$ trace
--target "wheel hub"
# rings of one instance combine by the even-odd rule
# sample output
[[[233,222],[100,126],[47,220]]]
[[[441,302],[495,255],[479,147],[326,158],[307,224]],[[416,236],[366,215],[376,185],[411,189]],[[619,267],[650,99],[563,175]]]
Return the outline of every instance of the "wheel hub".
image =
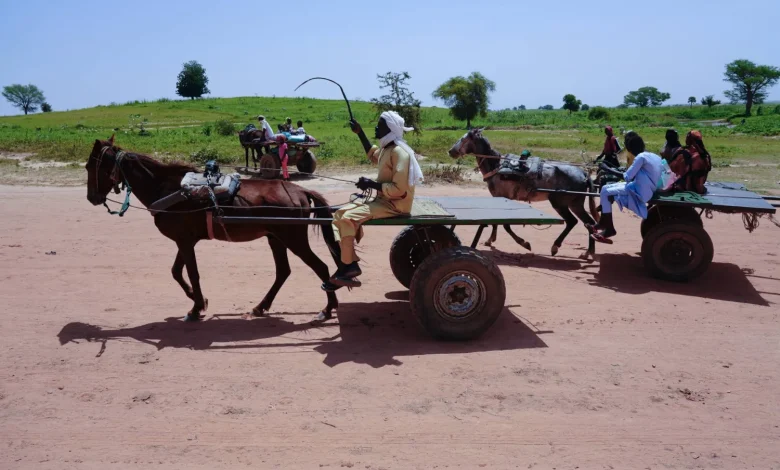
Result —
[[[672,266],[679,267],[688,265],[694,259],[694,247],[686,240],[679,238],[667,241],[661,249],[661,255],[665,264]]]
[[[463,320],[473,314],[480,309],[485,300],[485,288],[481,281],[471,273],[465,272],[456,272],[446,277],[440,282],[436,292],[435,305],[437,312],[442,316],[450,320]]]

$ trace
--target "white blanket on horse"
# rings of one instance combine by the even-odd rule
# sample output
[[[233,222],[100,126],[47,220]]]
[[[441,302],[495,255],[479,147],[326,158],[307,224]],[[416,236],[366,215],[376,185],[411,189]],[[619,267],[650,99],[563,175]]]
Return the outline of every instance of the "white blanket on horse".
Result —
[[[185,174],[181,182],[181,187],[190,194],[197,196],[208,196],[208,187],[210,186],[215,194],[220,194],[229,191],[233,180],[239,180],[241,176],[237,173],[226,175],[222,174],[217,177],[206,178],[202,173],[190,172]]]

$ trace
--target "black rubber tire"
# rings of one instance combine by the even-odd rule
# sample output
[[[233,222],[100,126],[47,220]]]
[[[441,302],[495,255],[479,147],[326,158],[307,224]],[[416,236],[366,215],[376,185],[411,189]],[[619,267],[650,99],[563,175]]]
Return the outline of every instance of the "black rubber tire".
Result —
[[[504,278],[497,265],[492,260],[476,250],[463,246],[447,248],[437,252],[425,259],[415,273],[411,284],[410,297],[410,306],[413,314],[427,332],[436,338],[446,340],[470,340],[478,337],[493,325],[504,309],[506,296],[506,290]],[[458,296],[457,301],[450,303],[452,294]],[[458,307],[465,310],[458,313]]]
[[[410,287],[414,273],[428,255],[427,249],[421,245],[415,230],[423,231],[423,227],[407,226],[395,238],[391,246],[389,256],[391,271],[399,282],[406,288]],[[427,228],[428,236],[432,239],[434,252],[450,247],[461,246],[461,241],[455,233],[444,226],[431,226]],[[421,232],[418,237],[425,239],[425,233]]]
[[[302,173],[306,173],[308,177],[308,175],[315,173],[317,166],[317,162],[316,158],[313,153],[307,150],[299,158],[296,163],[297,170]]]
[[[641,221],[640,232],[643,239],[655,226],[662,222],[666,223],[674,222],[690,223],[702,227],[703,223],[698,213],[692,207],[672,206],[654,206],[648,209],[648,218]]]
[[[279,160],[278,156],[269,153],[264,155],[260,158],[259,165],[259,174],[262,179],[275,179],[280,177],[281,162]]]
[[[672,221],[658,224],[648,233],[643,242],[641,252],[645,268],[653,277],[664,280],[679,282],[689,281],[703,274],[711,264],[714,254],[714,247],[711,239],[703,227],[689,222]]]

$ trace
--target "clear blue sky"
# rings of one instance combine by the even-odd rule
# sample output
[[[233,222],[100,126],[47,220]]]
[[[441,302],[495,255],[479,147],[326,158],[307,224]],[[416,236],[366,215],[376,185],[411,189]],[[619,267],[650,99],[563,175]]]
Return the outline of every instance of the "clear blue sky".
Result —
[[[173,0],[109,2],[81,1],[0,0],[0,85],[33,83],[40,87],[56,111],[131,100],[175,97],[175,80],[183,62],[194,59],[206,67],[212,96],[292,96],[296,85],[310,76],[323,75],[341,82],[350,98],[368,99],[380,95],[375,76],[386,71],[409,71],[412,89],[425,104],[435,104],[430,92],[449,77],[479,71],[498,84],[490,107],[560,105],[563,94],[573,93],[589,105],[618,105],[627,91],[650,85],[672,94],[672,103],[684,103],[689,96],[721,95],[728,85],[721,80],[725,64],[740,57],[780,67],[780,0],[669,0],[610,2],[575,0],[524,1],[520,0],[467,1],[453,0],[382,1],[302,0],[282,2],[253,1]],[[309,84],[299,92],[308,96],[338,98],[338,89],[322,82]],[[19,113],[2,98],[0,115]],[[771,91],[770,99],[780,99],[780,85]]]

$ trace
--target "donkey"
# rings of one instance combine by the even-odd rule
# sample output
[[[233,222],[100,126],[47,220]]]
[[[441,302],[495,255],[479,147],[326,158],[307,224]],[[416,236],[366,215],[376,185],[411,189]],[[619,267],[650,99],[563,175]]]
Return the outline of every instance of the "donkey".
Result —
[[[588,174],[581,168],[573,165],[544,163],[540,179],[535,179],[531,185],[522,180],[502,179],[497,173],[500,163],[501,154],[492,148],[487,138],[482,135],[482,129],[475,128],[468,132],[452,146],[448,154],[453,158],[460,158],[469,154],[475,154],[479,170],[488,184],[488,188],[492,196],[531,202],[549,200],[555,210],[565,220],[565,228],[551,248],[551,255],[556,255],[564,240],[577,223],[577,217],[587,226],[593,225],[598,215],[593,197],[589,197],[589,206],[592,218],[584,208],[585,196],[579,195],[539,192],[534,189],[565,190],[583,192],[594,192],[593,185]],[[595,254],[595,241],[588,235],[588,250],[579,258],[587,260]],[[513,233],[509,225],[504,225],[505,230],[523,247],[530,250],[530,244]],[[497,237],[497,226],[493,224],[492,233],[485,245],[490,247]],[[497,158],[485,158],[478,155],[491,156]]]
[[[276,267],[275,281],[264,298],[251,312],[256,316],[261,316],[270,309],[277,293],[291,273],[287,251],[291,251],[307,264],[322,281],[328,303],[318,316],[317,320],[328,320],[338,305],[335,293],[329,288],[329,267],[310,249],[307,225],[278,225],[274,224],[220,225],[205,205],[188,199],[154,215],[154,223],[161,233],[176,243],[178,250],[171,271],[174,278],[194,304],[184,320],[195,321],[207,310],[208,302],[201,290],[194,246],[201,240],[214,239],[232,242],[246,242],[267,236]],[[177,192],[186,173],[195,171],[195,167],[179,163],[163,164],[144,154],[126,152],[114,144],[114,135],[108,141],[96,140],[86,165],[88,176],[87,200],[94,205],[105,204],[108,193],[113,189],[118,192],[120,183],[129,186],[140,202],[147,207],[160,199]],[[276,181],[242,180],[240,188],[232,203],[219,206],[225,216],[284,217],[308,217],[312,212],[322,218],[330,218],[331,214],[326,200],[320,194],[291,183]],[[331,226],[325,225],[320,229],[338,267],[340,251]],[[186,266],[191,286],[183,279],[183,268]]]

